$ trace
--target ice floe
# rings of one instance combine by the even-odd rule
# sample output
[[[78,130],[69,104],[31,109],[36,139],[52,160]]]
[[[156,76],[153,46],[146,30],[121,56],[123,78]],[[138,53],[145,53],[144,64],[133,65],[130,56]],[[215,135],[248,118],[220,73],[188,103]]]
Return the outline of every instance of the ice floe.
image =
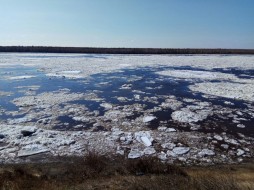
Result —
[[[188,79],[192,79],[209,80],[233,80],[237,78],[235,75],[231,74],[227,74],[218,72],[204,71],[183,70],[164,70],[166,71],[157,72],[158,74],[172,77]]]
[[[154,116],[146,116],[143,118],[143,122],[146,123],[154,120],[155,119],[157,118]]]
[[[253,79],[252,83],[247,83],[243,84],[241,83],[221,82],[212,82],[214,83],[208,82],[198,83],[189,87],[192,91],[202,92],[202,93],[210,95],[223,97],[232,99],[236,99],[250,101],[254,102],[254,81]]]
[[[37,76],[29,75],[24,75],[22,76],[18,76],[8,77],[9,80],[18,80],[27,79],[34,78]]]
[[[207,118],[212,112],[209,110],[198,110],[194,112],[187,108],[182,108],[181,110],[173,112],[171,116],[173,120],[180,122],[190,123],[195,122],[201,121]]]
[[[188,147],[175,147],[174,149],[173,147],[173,151],[172,149],[173,153],[175,153],[177,155],[185,154],[189,152],[190,150],[190,148]]]

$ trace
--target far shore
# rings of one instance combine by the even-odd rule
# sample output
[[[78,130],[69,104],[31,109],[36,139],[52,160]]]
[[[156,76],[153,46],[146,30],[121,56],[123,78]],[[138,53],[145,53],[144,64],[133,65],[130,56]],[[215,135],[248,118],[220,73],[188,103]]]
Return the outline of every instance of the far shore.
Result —
[[[12,52],[19,53],[23,52],[28,53],[70,53],[103,54],[178,54],[182,55],[187,54],[214,54],[237,55],[254,55],[254,49],[239,49],[211,48],[114,48],[92,47],[63,47],[43,46],[0,46],[0,52]]]

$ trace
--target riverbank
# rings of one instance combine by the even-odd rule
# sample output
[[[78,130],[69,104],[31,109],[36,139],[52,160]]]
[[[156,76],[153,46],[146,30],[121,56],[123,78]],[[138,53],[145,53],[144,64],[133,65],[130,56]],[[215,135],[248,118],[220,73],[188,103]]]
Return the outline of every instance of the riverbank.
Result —
[[[149,157],[132,160],[125,159],[122,157],[114,157],[104,156],[91,152],[83,157],[66,157],[58,158],[58,161],[54,161],[42,163],[35,163],[0,165],[0,188],[11,190],[25,189],[30,190],[37,189],[60,190],[64,189],[68,190],[95,189],[114,189],[116,190],[129,189],[200,189],[254,189],[254,165],[252,159],[248,162],[237,165],[194,166],[180,166],[163,163],[158,159]]]

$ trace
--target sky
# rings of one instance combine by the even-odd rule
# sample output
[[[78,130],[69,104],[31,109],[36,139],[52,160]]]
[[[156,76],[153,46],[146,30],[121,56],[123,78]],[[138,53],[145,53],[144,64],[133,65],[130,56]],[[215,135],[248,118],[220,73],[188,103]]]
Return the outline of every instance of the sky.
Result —
[[[254,49],[254,0],[0,0],[0,46],[10,45],[39,46],[64,46],[87,47],[141,47],[152,48],[245,48]]]

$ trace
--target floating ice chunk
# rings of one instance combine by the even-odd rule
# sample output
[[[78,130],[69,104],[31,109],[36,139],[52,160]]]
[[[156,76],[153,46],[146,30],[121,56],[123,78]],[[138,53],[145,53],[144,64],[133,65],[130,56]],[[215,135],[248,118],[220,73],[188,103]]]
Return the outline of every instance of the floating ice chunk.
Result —
[[[212,150],[207,149],[203,149],[202,151],[198,153],[198,155],[203,156],[211,156],[215,155],[215,152]]]
[[[176,129],[172,128],[167,128],[165,132],[169,132],[168,133],[172,132],[176,132]]]
[[[225,142],[235,145],[239,145],[240,144],[236,141],[238,140],[232,139],[225,139]]]
[[[235,104],[229,101],[224,101],[224,104],[229,105],[233,105]]]
[[[117,97],[117,100],[121,102],[124,102],[128,100],[127,98],[123,97]]]
[[[84,97],[84,94],[80,93],[69,93],[67,90],[63,89],[58,90],[60,91],[48,92],[42,93],[35,96],[24,96],[19,98],[15,98],[12,102],[17,106],[23,107],[32,106],[37,106],[41,108],[47,108],[52,107],[49,105],[54,105],[70,101],[78,100]]]
[[[32,118],[30,117],[22,117],[24,118],[20,118],[8,120],[8,123],[11,124],[18,124],[28,122],[32,120]]]
[[[102,107],[103,107],[108,110],[113,108],[113,106],[111,104],[107,103],[103,103],[99,105]]]
[[[177,157],[177,154],[174,152],[170,150],[167,151],[167,156],[173,157]]]
[[[179,101],[174,99],[166,99],[168,100],[164,100],[166,101],[164,102],[159,106],[165,109],[169,109],[176,110],[180,108],[181,106],[182,108],[182,102]]]
[[[62,71],[59,73],[66,74],[79,74],[83,72],[76,70],[70,71],[72,70],[68,71]]]
[[[46,76],[53,77],[59,77],[74,78],[83,78],[82,74],[81,76],[82,71],[74,70],[73,71],[69,70],[70,71],[60,71],[53,73],[47,73]]]
[[[143,156],[143,152],[136,149],[132,149],[128,155],[128,158],[131,159],[139,158],[139,157]]]
[[[144,154],[146,155],[150,155],[156,153],[156,150],[152,147],[148,147],[144,149]]]
[[[191,127],[190,128],[191,130],[196,131],[196,130],[200,129],[200,125],[195,124],[191,123],[190,122]]]
[[[214,138],[215,139],[219,141],[222,141],[223,139],[221,136],[217,135],[215,135]]]
[[[120,129],[118,128],[112,128],[111,131],[112,131],[112,135],[117,136],[119,136],[125,133]]]
[[[13,93],[9,92],[0,91],[0,97],[3,96],[8,96],[13,95],[11,94]]]
[[[238,124],[240,123],[240,121],[233,119],[235,120],[232,120],[233,123]]]
[[[234,99],[238,99],[248,101],[254,101],[254,97],[253,95],[254,93],[253,82],[251,83],[245,83],[243,82],[247,82],[245,81],[242,82],[244,83],[236,82],[238,83],[223,82],[219,82],[213,83],[210,82],[198,83],[189,87],[192,91],[200,92],[205,94],[217,96]]]
[[[245,151],[241,149],[237,149],[237,154],[236,152],[237,156],[240,156],[244,154],[245,152]]]
[[[165,144],[161,144],[161,147],[165,149],[172,149],[176,147],[177,146],[173,143],[163,143]]]
[[[225,144],[221,144],[221,147],[225,148],[223,149],[228,149],[229,147],[229,145]]]
[[[123,156],[125,152],[124,150],[120,149],[119,148],[116,152],[116,154],[122,155]]]
[[[18,153],[18,157],[24,157],[33,155],[47,152],[49,151],[49,149],[41,145],[33,144],[32,145],[28,145],[22,148]]]
[[[211,115],[211,111],[209,110],[201,110],[197,112],[198,113],[189,110],[188,108],[186,108],[182,109],[183,110],[173,112],[171,116],[173,120],[175,120],[181,122],[188,123],[201,121],[207,118],[210,113]]]
[[[134,96],[135,100],[140,100],[140,95],[136,94]]]
[[[176,147],[172,150],[173,152],[174,153],[178,155],[180,155],[188,153],[190,150],[190,148],[188,147]]]
[[[167,158],[167,154],[163,152],[161,152],[158,154],[158,158],[163,161],[165,161]]]
[[[29,75],[25,75],[23,76],[19,76],[9,77],[8,79],[12,80],[16,80],[27,79],[34,78],[37,76]]]
[[[165,132],[167,128],[168,127],[158,127],[158,131]]]
[[[237,160],[239,163],[243,161],[243,159],[242,158],[238,158]]]
[[[148,147],[152,145],[152,143],[146,136],[142,136],[141,139],[142,143],[146,146],[148,146]]]
[[[138,131],[140,132],[135,132],[134,135],[135,139],[139,142],[144,144],[146,146],[151,146],[153,139],[151,136],[149,131]]]
[[[118,118],[122,118],[126,117],[126,113],[124,112],[119,111],[121,110],[111,110],[107,111],[104,115],[105,118],[111,120],[117,121],[120,119]]]
[[[235,112],[240,116],[244,115],[243,114],[243,113],[239,111]]]
[[[24,127],[21,131],[21,134],[23,134],[23,136],[29,136],[36,132],[37,130],[37,128],[33,126],[28,126]]]
[[[154,116],[144,116],[143,118],[143,122],[146,123],[151,121],[157,118]]]
[[[132,88],[132,84],[126,84],[122,85],[120,89],[131,89]]]
[[[245,128],[245,125],[241,124],[238,124],[237,127],[240,128]]]
[[[199,79],[208,80],[221,79],[223,80],[236,79],[236,76],[232,74],[228,74],[217,72],[202,71],[184,70],[167,70],[165,71],[157,72],[158,74],[166,76],[181,78],[188,79]]]
[[[90,120],[90,119],[84,116],[80,116],[79,118],[78,116],[76,117],[71,118],[76,121],[87,122],[91,121]]]

